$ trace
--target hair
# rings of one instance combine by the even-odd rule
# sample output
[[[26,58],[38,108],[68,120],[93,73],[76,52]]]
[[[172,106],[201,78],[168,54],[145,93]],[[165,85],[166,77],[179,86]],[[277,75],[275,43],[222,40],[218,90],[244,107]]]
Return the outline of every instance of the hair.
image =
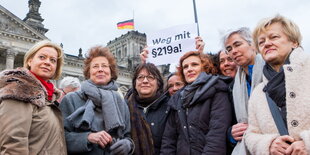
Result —
[[[256,27],[253,32],[253,38],[255,47],[258,51],[258,37],[261,33],[266,32],[266,28],[275,23],[280,23],[282,26],[283,33],[288,37],[289,41],[292,41],[293,43],[297,43],[299,47],[301,44],[302,36],[300,32],[299,27],[292,21],[285,17],[280,15],[275,15],[277,16],[266,18],[261,20]]]
[[[225,52],[225,50],[219,50],[214,56],[213,58],[214,66],[217,68],[218,72],[219,75],[223,75],[220,69],[220,56],[221,52]]]
[[[33,47],[28,50],[24,57],[23,67],[27,68],[29,70],[31,69],[29,65],[28,64],[29,59],[32,59],[39,50],[44,47],[49,47],[54,48],[57,52],[58,56],[57,59],[57,63],[56,70],[54,76],[50,79],[54,79],[56,80],[60,78],[62,73],[62,69],[64,60],[63,52],[62,48],[58,45],[48,40],[42,40],[33,45]]]
[[[80,88],[81,85],[79,79],[74,77],[68,76],[66,77],[64,77],[60,82],[59,88],[62,89],[66,88],[67,87],[76,88]]]
[[[187,84],[183,71],[183,67],[182,64],[184,60],[191,56],[198,56],[202,63],[202,67],[203,71],[209,74],[215,75],[218,72],[216,67],[214,67],[213,61],[211,59],[209,55],[201,53],[202,52],[196,51],[191,51],[186,53],[180,58],[179,65],[177,68],[177,75],[180,76],[181,80],[186,84]]]
[[[118,74],[117,70],[117,66],[116,61],[113,55],[110,51],[109,48],[101,46],[96,46],[91,48],[90,48],[86,55],[86,59],[84,61],[84,70],[83,72],[85,79],[89,79],[90,77],[90,65],[92,60],[97,57],[104,57],[108,60],[110,69],[111,71],[111,80],[116,80],[118,75],[116,74]]]
[[[146,69],[149,74],[153,75],[157,80],[158,89],[157,92],[161,93],[163,92],[164,82],[160,72],[156,66],[154,64],[150,63],[142,63],[144,64],[139,64],[136,68],[134,72],[132,81],[133,91],[135,94],[139,94],[138,93],[135,87],[136,87],[136,80],[138,76],[142,69]]]
[[[246,41],[251,45],[253,42],[250,29],[246,27],[240,27],[242,28],[235,29],[231,29],[226,32],[223,36],[221,40],[222,40],[222,43],[223,49],[226,49],[225,44],[229,37],[230,37],[235,34],[239,34],[241,37],[242,38]]]

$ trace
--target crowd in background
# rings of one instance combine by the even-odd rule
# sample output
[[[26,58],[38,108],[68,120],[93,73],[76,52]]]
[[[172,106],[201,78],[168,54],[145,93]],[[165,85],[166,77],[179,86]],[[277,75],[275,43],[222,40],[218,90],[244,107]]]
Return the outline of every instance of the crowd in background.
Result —
[[[262,19],[252,33],[247,27],[228,30],[222,37],[221,43],[223,47],[216,54],[204,53],[205,44],[200,36],[196,37],[196,50],[185,53],[180,59],[175,73],[164,78],[153,63],[145,63],[149,52],[146,48],[140,53],[141,62],[135,69],[132,78],[132,87],[124,97],[120,92],[116,83],[117,75],[117,66],[115,58],[108,48],[100,46],[91,47],[84,61],[84,68],[83,73],[86,80],[81,82],[76,77],[66,77],[62,79],[58,88],[50,80],[58,80],[61,76],[63,61],[63,52],[61,47],[49,41],[41,41],[35,44],[24,56],[24,67],[11,70],[5,70],[0,73],[0,154],[66,154],[79,155],[116,154],[125,155],[129,154],[142,155],[192,155],[205,154],[224,155],[228,154],[239,155],[255,154],[290,155],[305,155],[310,154],[310,101],[310,78],[310,57],[301,46],[301,36],[298,26],[290,20],[280,15]]]

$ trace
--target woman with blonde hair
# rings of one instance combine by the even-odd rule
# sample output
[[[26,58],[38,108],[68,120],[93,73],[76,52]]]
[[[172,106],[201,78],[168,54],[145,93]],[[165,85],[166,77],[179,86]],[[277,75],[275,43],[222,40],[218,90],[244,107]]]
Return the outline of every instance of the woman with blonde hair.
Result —
[[[61,75],[63,62],[63,52],[60,46],[59,46],[47,40],[36,43],[25,55],[24,60],[24,68],[19,68],[12,70],[5,70],[0,73],[0,129],[1,133],[0,138],[0,154],[53,154],[66,155],[66,147],[64,137],[64,133],[62,121],[61,112],[58,108],[58,102],[55,102],[60,95],[60,91],[49,81],[58,79]]]
[[[266,63],[263,69],[263,82],[255,88],[249,101],[249,126],[245,135],[245,142],[249,151],[253,154],[270,154],[274,155],[279,154],[309,154],[310,152],[310,100],[309,96],[310,88],[310,58],[309,54],[305,53],[301,45],[301,35],[298,26],[290,20],[282,16],[278,15],[274,17],[263,19],[257,26],[253,33],[253,38],[255,46],[261,54]]]

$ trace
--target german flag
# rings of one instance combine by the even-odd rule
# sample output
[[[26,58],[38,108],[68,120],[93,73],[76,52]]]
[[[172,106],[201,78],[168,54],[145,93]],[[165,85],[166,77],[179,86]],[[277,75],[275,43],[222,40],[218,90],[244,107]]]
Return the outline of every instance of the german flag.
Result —
[[[122,22],[117,23],[117,28],[120,29],[134,29],[134,21],[132,18],[131,20],[127,20]]]

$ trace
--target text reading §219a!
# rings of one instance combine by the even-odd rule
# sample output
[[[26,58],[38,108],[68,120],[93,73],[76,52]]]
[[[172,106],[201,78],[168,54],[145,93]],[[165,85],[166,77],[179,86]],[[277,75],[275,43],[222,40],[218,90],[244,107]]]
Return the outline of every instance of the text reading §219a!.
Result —
[[[178,46],[172,46],[170,45],[162,47],[154,48],[152,50],[152,57],[154,58],[165,55],[169,54],[182,52],[181,45],[182,44],[178,44]]]

